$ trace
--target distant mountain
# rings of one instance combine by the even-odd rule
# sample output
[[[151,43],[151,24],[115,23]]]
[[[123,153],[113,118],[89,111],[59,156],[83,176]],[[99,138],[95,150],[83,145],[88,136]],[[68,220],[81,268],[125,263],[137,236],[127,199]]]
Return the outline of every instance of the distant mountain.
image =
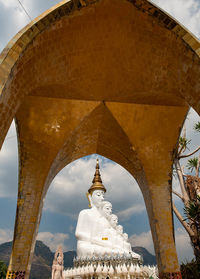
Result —
[[[132,247],[133,252],[137,253],[142,256],[144,261],[144,265],[156,265],[156,257],[150,253],[149,254],[148,250],[143,247]]]
[[[53,260],[54,255],[48,247],[41,241],[36,241],[35,251],[34,254],[33,258],[31,271],[30,275],[30,279],[38,279],[40,278],[47,279],[51,278],[51,268]],[[4,261],[7,265],[8,265],[11,252],[12,248],[12,242],[8,242],[0,245],[0,260]]]
[[[54,256],[54,253],[41,241],[36,241],[35,251],[34,254],[31,271],[30,275],[30,279],[38,279],[40,278],[47,279],[51,278],[51,269]],[[156,258],[145,249],[146,248],[140,247],[132,247],[132,250],[136,253],[137,253],[143,256],[145,266],[146,265],[151,265],[156,264]],[[8,265],[11,252],[12,248],[12,242],[8,242],[0,245],[0,260],[5,262]],[[64,266],[65,268],[72,267],[73,265],[73,258],[76,257],[76,251],[69,251],[64,253]]]
[[[64,255],[64,266],[65,268],[72,267],[73,267],[73,260],[76,256],[76,251],[67,251],[69,252],[65,252]]]
[[[11,252],[12,248],[12,242],[7,242],[0,245],[0,260],[1,260],[7,265],[8,265]]]
[[[50,249],[41,241],[36,241],[36,243],[32,265],[30,275],[30,279],[38,279],[40,278],[47,279],[51,278],[51,269],[54,256],[54,252],[53,254]]]

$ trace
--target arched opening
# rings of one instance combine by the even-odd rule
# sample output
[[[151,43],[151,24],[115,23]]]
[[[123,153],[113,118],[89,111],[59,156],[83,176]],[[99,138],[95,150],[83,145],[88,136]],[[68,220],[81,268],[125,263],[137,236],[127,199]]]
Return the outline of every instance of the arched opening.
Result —
[[[35,190],[24,194],[23,188],[19,195],[25,203],[24,195],[33,195],[32,201],[41,199],[39,195],[44,196],[49,186],[49,184],[56,174],[66,165],[72,161],[84,155],[90,154],[95,152],[111,158],[120,163],[135,176],[142,190],[146,203],[152,226],[156,229],[154,216],[151,220],[151,214],[159,214],[158,210],[154,211],[152,207],[153,205],[149,198],[152,194],[158,199],[154,206],[159,206],[159,201],[162,193],[163,197],[161,206],[164,206],[166,214],[169,214],[169,218],[163,218],[164,224],[167,220],[167,225],[169,230],[167,233],[171,230],[172,223],[170,217],[171,212],[167,210],[169,199],[163,199],[166,195],[170,195],[169,188],[164,186],[166,182],[160,184],[156,178],[156,182],[159,187],[159,194],[157,191],[153,194],[147,187],[148,183],[145,177],[144,169],[139,159],[135,150],[131,144],[129,139],[126,134],[121,128],[118,121],[114,118],[116,106],[111,104],[107,105],[101,103],[94,107],[90,105],[91,112],[86,114],[73,131],[67,138],[57,154],[56,158],[52,162],[57,146],[55,141],[48,140],[49,130],[43,129],[42,126],[37,127],[37,114],[38,108],[42,103],[38,103],[34,101],[35,105],[30,108],[27,102],[19,111],[17,116],[18,130],[18,134],[21,143],[20,147],[21,159],[21,179],[26,176],[25,183],[22,179],[22,184],[27,183],[27,187],[34,187]],[[164,164],[161,169],[159,180],[163,181],[163,175],[168,177],[170,169],[166,170]],[[149,116],[149,111],[158,113],[159,109],[145,106],[145,113]],[[44,140],[41,146],[41,135],[35,133],[35,129],[41,129],[44,133]],[[48,114],[50,108],[51,100],[46,103],[48,109],[43,111],[44,116]],[[44,141],[48,141],[47,151],[43,153],[45,149],[38,149],[38,145],[44,148]],[[40,204],[37,203],[37,207],[40,213],[36,216],[41,216],[42,203]],[[145,169],[151,172],[154,171],[155,164]],[[44,185],[43,192],[38,191],[40,186],[46,181]],[[70,106],[67,107],[63,105],[65,102],[62,100],[63,110],[69,110]],[[157,237],[154,233],[154,244],[161,245],[157,242]],[[136,106],[138,113],[141,112],[141,106]],[[26,131],[22,129],[22,122],[27,127]],[[133,106],[129,107],[125,106],[126,110],[130,109],[132,111]],[[168,123],[165,127],[167,129],[172,129]],[[74,106],[70,113],[73,114],[76,107]],[[26,112],[26,118],[24,118],[23,113],[24,108]],[[170,162],[167,158],[166,164],[170,167]],[[160,110],[161,116],[164,112],[161,106]],[[54,125],[51,125],[50,130],[55,130]],[[148,135],[145,130],[144,135],[146,140]],[[175,245],[170,240],[167,245]],[[151,149],[151,154],[155,153],[155,149]],[[161,138],[166,139],[163,134],[160,134]],[[166,124],[166,119],[164,116],[163,120]],[[57,144],[60,144],[60,136]],[[39,219],[36,226],[39,227]],[[72,105],[77,101],[70,102]],[[46,122],[46,118],[44,118],[44,125]],[[51,135],[57,136],[55,132]],[[45,178],[48,170],[47,180]],[[57,103],[54,100],[53,106]],[[61,107],[60,105],[60,113],[62,113]],[[167,121],[171,121],[168,116]],[[41,152],[46,155],[41,156]],[[27,157],[27,153],[32,155]],[[112,112],[108,109],[113,108]],[[27,203],[28,208],[31,206]],[[129,123],[132,121],[130,117]],[[143,117],[140,121],[144,121]],[[70,130],[66,130],[68,134]],[[149,183],[156,183],[152,181]],[[136,124],[139,125],[138,121]],[[49,165],[50,171],[48,169]]]
[[[151,261],[146,262],[147,251],[136,247],[141,245],[143,236],[142,233],[145,232],[148,237],[146,240],[146,248],[152,253],[154,253],[147,213],[141,191],[133,177],[121,166],[106,158],[95,154],[95,155],[84,157],[73,162],[65,167],[54,179],[49,189],[44,203],[44,207],[40,226],[39,230],[38,239],[41,240],[55,252],[56,248],[61,244],[64,248],[64,252],[71,250],[76,251],[76,245],[75,230],[79,212],[84,209],[88,209],[88,201],[86,197],[87,192],[92,183],[97,157],[100,159],[100,171],[103,183],[107,190],[105,196],[105,200],[110,201],[113,206],[113,213],[119,217],[119,224],[124,226],[124,232],[129,234],[131,243],[135,248],[135,253],[144,253],[146,266]],[[65,254],[66,260],[65,267],[69,267],[69,262],[68,255],[74,257],[75,253],[69,252]],[[35,262],[34,260],[33,267]]]
[[[73,162],[63,169],[54,179],[47,193],[44,204],[44,210],[42,219],[41,220],[41,225],[43,232],[45,227],[45,222],[43,218],[49,218],[48,215],[44,217],[45,211],[51,213],[59,214],[65,216],[69,223],[68,227],[73,226],[74,229],[77,220],[78,214],[81,210],[88,207],[88,201],[86,197],[86,193],[89,188],[93,178],[95,167],[95,159],[100,157],[100,169],[103,182],[107,190],[105,197],[105,199],[110,201],[113,205],[113,212],[119,216],[119,220],[122,225],[126,227],[126,231],[131,235],[135,233],[138,234],[144,231],[149,231],[149,227],[147,223],[147,215],[142,219],[140,214],[143,214],[145,210],[145,206],[141,192],[134,178],[123,168],[119,165],[97,154],[98,155],[87,156]],[[130,218],[134,215],[138,215],[137,221],[131,221]],[[73,236],[73,246],[69,247],[69,249],[75,249],[75,236]],[[74,222],[70,223],[70,218]],[[146,220],[144,226],[143,225],[144,220]],[[137,223],[137,227],[133,225]],[[70,233],[69,229],[66,233]],[[57,229],[56,224],[54,229]],[[72,244],[71,239],[69,244]]]

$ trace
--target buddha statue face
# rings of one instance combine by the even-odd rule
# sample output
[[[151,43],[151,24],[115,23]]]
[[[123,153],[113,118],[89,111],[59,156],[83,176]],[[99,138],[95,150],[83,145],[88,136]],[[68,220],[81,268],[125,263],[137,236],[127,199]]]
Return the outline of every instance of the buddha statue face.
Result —
[[[104,191],[102,190],[94,190],[91,197],[92,203],[95,207],[99,208],[101,205],[104,199]]]
[[[113,228],[117,228],[116,227],[118,223],[118,217],[116,215],[112,214],[110,218],[110,223]]]
[[[118,225],[116,229],[119,234],[122,235],[123,233],[123,227],[120,225]]]
[[[123,233],[124,240],[127,241],[128,241],[128,234],[127,233]]]
[[[111,203],[107,201],[103,201],[102,204],[102,214],[107,218],[111,215],[112,211],[112,204]]]

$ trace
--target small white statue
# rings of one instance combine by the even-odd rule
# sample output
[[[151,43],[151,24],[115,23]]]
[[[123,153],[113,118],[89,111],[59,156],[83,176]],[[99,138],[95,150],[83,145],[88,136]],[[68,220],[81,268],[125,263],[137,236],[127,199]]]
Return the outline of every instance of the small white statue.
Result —
[[[56,250],[56,254],[55,252],[52,268],[52,275],[51,279],[64,279],[63,268],[64,257],[62,248],[61,246]]]
[[[116,232],[115,242],[115,246],[118,251],[118,253],[122,255],[125,251],[123,248],[123,226],[119,225],[117,225],[116,230],[117,234]]]
[[[110,223],[112,228],[116,230],[116,228],[118,224],[118,219],[117,215],[113,214],[110,216]]]
[[[109,227],[105,230],[104,235],[106,235],[109,241],[109,247],[113,248],[111,249],[111,253],[116,254],[120,253],[119,252],[119,249],[116,249],[115,241],[117,233],[116,229],[118,222],[118,217],[114,214],[110,214],[112,215],[108,215],[107,218],[109,222]]]
[[[128,241],[128,234],[127,233],[123,233],[123,249],[124,249],[126,253],[132,252],[131,245]]]
[[[112,213],[112,204],[108,201],[103,201],[101,204],[101,212],[102,216],[103,216],[107,219],[109,219]]]
[[[131,245],[128,241],[128,235],[127,233],[123,233],[124,242],[123,245],[124,245],[123,247],[126,253],[129,253],[135,258],[141,259],[141,256],[138,254],[132,251]]]

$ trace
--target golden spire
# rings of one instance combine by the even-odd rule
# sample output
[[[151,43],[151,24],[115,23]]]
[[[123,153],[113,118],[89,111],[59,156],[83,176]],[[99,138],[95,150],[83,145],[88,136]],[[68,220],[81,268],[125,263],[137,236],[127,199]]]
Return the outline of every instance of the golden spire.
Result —
[[[89,190],[88,189],[89,194],[92,194],[94,190],[104,190],[102,191],[106,192],[106,189],[102,183],[101,177],[99,169],[99,161],[97,158],[96,163],[96,169],[92,183],[93,183]]]

